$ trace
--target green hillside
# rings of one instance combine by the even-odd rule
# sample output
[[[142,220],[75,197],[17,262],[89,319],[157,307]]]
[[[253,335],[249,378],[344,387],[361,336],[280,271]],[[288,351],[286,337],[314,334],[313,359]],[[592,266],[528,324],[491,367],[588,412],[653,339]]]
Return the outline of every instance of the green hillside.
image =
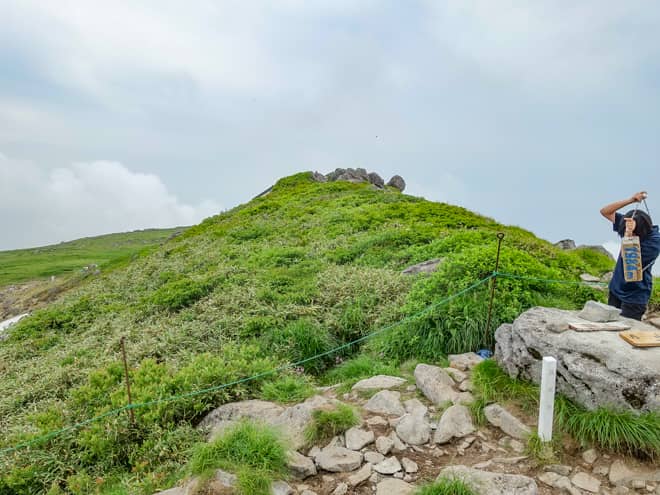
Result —
[[[80,270],[85,266],[94,264],[102,268],[107,268],[120,263],[129,259],[146,248],[156,246],[163,242],[176,233],[186,229],[180,227],[169,229],[150,229],[125,233],[112,234],[93,237],[37,248],[6,251],[0,251],[0,286],[48,277],[66,275]]]
[[[280,180],[269,194],[203,222],[156,250],[94,280],[67,295],[64,300],[25,319],[0,344],[0,450],[125,406],[119,339],[126,336],[134,403],[158,402],[135,409],[136,425],[131,425],[124,411],[34,446],[1,456],[0,493],[149,493],[168,487],[181,476],[198,436],[193,427],[210,409],[226,401],[259,396],[283,374],[264,373],[288,362],[298,362],[383,329],[378,335],[301,365],[310,382],[327,383],[333,380],[331,369],[337,362],[351,360],[377,368],[413,359],[441,361],[446,354],[492,346],[492,330],[535,304],[577,308],[586,300],[604,297],[601,289],[549,281],[577,281],[583,272],[599,275],[613,268],[609,258],[589,250],[561,251],[522,228],[504,226],[462,208],[404,195],[394,189],[376,190],[371,185],[342,182],[316,183],[307,172]],[[449,301],[445,299],[492,275],[499,231],[505,232],[500,271],[533,279],[499,278],[491,333],[486,333],[488,281]],[[431,275],[404,276],[400,270],[431,258],[444,258],[437,272]],[[160,400],[256,375],[258,379],[165,403]]]

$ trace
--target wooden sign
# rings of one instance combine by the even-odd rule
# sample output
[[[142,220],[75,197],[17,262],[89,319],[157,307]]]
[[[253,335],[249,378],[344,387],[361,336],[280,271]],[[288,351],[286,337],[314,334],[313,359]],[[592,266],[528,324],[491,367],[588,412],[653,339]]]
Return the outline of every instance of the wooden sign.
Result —
[[[660,331],[641,331],[630,330],[618,333],[620,337],[630,344],[636,347],[660,347]]]
[[[607,331],[620,331],[630,329],[630,325],[623,322],[586,322],[573,322],[569,323],[569,329],[580,332]]]
[[[621,254],[623,265],[624,278],[626,282],[637,282],[643,280],[643,274],[640,243],[638,236],[633,236],[629,237],[622,237]]]

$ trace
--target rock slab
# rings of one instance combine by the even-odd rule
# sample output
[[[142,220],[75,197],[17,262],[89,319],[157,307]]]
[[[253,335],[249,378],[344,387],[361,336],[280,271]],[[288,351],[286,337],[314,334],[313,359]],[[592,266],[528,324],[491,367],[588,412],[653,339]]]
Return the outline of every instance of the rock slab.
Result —
[[[496,345],[495,358],[502,368],[512,377],[540,383],[542,356],[554,356],[557,360],[557,391],[590,410],[605,407],[636,412],[660,411],[660,347],[642,349],[633,347],[621,339],[615,331],[599,331],[584,333],[567,330],[560,333],[553,332],[552,327],[578,318],[575,312],[549,308],[535,307],[521,314],[512,325],[502,325],[496,332]],[[636,321],[625,319],[635,330],[655,331],[655,327]]]
[[[480,495],[538,495],[538,488],[535,481],[527,476],[506,474],[489,472],[470,468],[466,466],[459,465],[448,467],[442,470],[438,478],[459,478],[469,485]]]

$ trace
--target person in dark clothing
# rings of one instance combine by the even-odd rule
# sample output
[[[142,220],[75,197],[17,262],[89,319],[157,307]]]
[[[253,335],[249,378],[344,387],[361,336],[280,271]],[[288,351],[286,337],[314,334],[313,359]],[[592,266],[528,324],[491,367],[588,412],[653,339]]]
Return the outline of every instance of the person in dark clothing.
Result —
[[[632,210],[623,215],[618,210],[634,203],[639,202],[646,198],[646,191],[636,193],[630,198],[612,203],[603,207],[599,212],[612,223],[614,231],[618,233],[620,237],[638,236],[640,241],[643,275],[642,280],[637,282],[626,282],[624,277],[622,257],[619,255],[614,273],[609,285],[609,295],[608,304],[621,309],[621,316],[640,320],[646,311],[648,302],[651,296],[653,283],[652,268],[660,252],[660,232],[657,225],[653,225],[651,218],[648,214],[637,209]]]

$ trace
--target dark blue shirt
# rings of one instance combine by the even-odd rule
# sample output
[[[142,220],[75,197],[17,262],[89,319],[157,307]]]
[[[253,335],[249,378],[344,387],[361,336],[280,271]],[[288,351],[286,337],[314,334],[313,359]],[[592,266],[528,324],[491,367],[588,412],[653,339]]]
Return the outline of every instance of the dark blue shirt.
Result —
[[[609,285],[610,292],[623,302],[631,304],[639,304],[646,305],[650,299],[653,281],[652,268],[653,264],[660,253],[660,232],[657,225],[654,225],[650,234],[644,238],[640,240],[642,263],[642,267],[645,268],[642,281],[636,282],[626,282],[624,276],[622,259],[620,253],[619,255],[613,277]],[[616,213],[613,225],[613,230],[618,232],[624,217],[621,213]]]

